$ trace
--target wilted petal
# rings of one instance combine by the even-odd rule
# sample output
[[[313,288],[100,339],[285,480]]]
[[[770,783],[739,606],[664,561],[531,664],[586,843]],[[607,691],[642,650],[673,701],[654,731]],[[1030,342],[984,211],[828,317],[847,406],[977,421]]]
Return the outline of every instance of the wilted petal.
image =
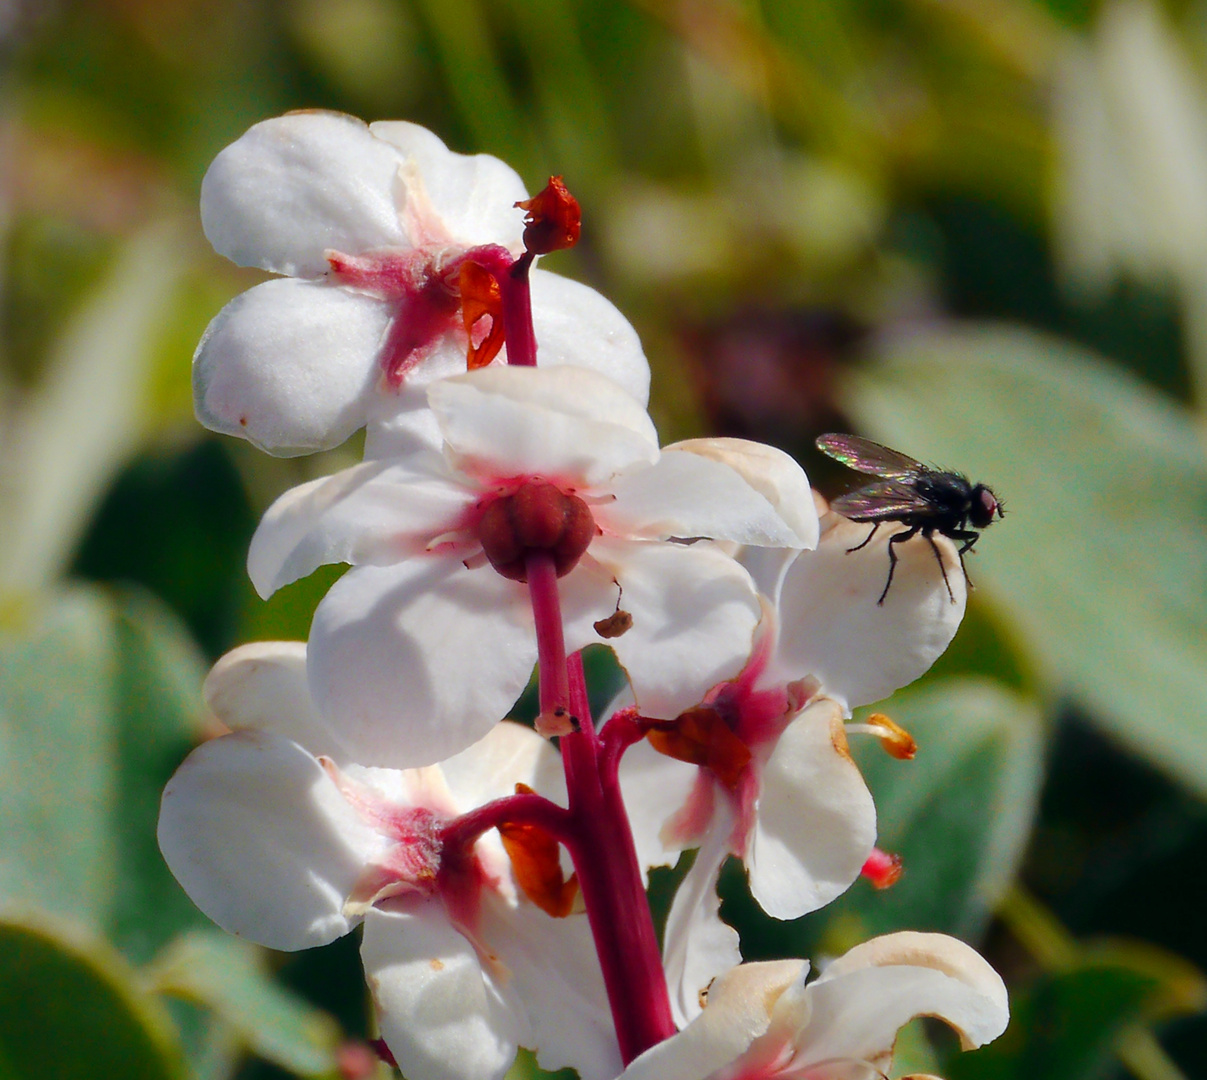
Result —
[[[312,572],[320,565],[343,562],[355,565],[392,563],[424,552],[429,541],[457,526],[461,515],[478,495],[462,479],[449,474],[441,455],[431,452],[400,461],[370,461],[298,486],[281,495],[265,514],[251,541],[248,558],[248,573],[259,594],[266,599],[279,588]]]
[[[228,303],[211,322],[195,352],[193,372],[195,410],[200,421],[211,430],[248,439],[262,449],[282,456],[336,447],[362,425],[381,376],[376,357],[391,316],[385,302],[320,282],[280,279],[259,284]]]
[[[719,810],[691,868],[676,892],[667,921],[663,954],[673,1016],[677,1026],[682,1028],[699,1015],[703,1007],[701,996],[718,976],[741,962],[738,933],[720,919],[717,887],[720,872],[728,853],[728,841],[735,819],[724,802],[726,808]]]
[[[871,796],[847,749],[839,705],[825,698],[811,703],[782,733],[762,773],[762,786],[755,825],[746,859],[752,895],[770,916],[791,920],[821,907],[837,897],[855,881],[874,844],[876,835],[875,810]]]
[[[649,367],[636,331],[616,307],[599,292],[574,280],[542,270],[532,270],[531,275],[532,312],[538,351],[538,366],[565,365],[591,369],[618,384],[642,405],[648,404],[650,380]]]
[[[904,932],[873,939],[833,962],[807,990],[811,1006],[806,1024],[798,1036],[802,1064],[841,1057],[886,1064],[899,1028],[917,1016],[932,1016],[944,1020],[958,1032],[965,1050],[990,1042],[1004,1031],[1008,1021],[1008,1003],[1005,985],[991,966],[970,947],[945,935]]]
[[[743,964],[725,973],[710,988],[708,1006],[686,1029],[636,1058],[622,1074],[624,1080],[705,1080],[739,1058],[756,1038],[767,1031],[771,1009],[778,998],[792,985],[803,981],[808,969],[807,963],[799,959],[772,962]]]
[[[453,928],[440,901],[406,901],[404,910],[372,910],[367,914],[361,952],[366,978],[376,1006],[382,1035],[405,1075],[441,1080],[499,1080],[512,1065],[518,1044],[531,1041],[530,1030],[513,994],[489,976],[471,942]]]
[[[236,648],[220,658],[206,677],[203,689],[205,700],[218,719],[232,729],[281,735],[297,743],[315,756],[327,756],[340,761],[348,759],[348,750],[319,716],[311,699],[306,674],[306,642],[254,642]]]
[[[206,236],[218,252],[240,265],[253,266],[297,277],[321,277],[329,268],[323,253],[328,249],[357,253],[375,248],[408,244],[395,208],[394,185],[402,156],[388,143],[373,136],[365,123],[344,114],[328,112],[293,113],[258,123],[216,157],[203,179],[201,190],[201,219]]]
[[[621,540],[603,536],[592,542],[587,556],[561,582],[567,648],[573,650],[601,640],[592,623],[611,614],[618,596],[615,582],[619,582],[621,607],[633,615],[632,628],[609,642],[627,673],[642,715],[670,719],[698,703],[713,685],[737,676],[749,654],[761,607],[748,574],[731,559],[707,543],[689,546]]]
[[[499,244],[517,254],[522,249],[524,212],[514,204],[528,198],[521,178],[512,168],[497,158],[485,154],[465,155],[451,151],[434,133],[416,124],[404,121],[378,121],[368,126],[372,134],[396,148],[408,165],[402,176],[410,198],[426,201],[451,240],[469,246]],[[423,238],[413,237],[418,244]]]
[[[616,501],[599,506],[594,513],[603,531],[620,535],[653,539],[702,537],[777,548],[805,546],[806,541],[797,536],[768,500],[729,466],[689,452],[666,451],[652,467],[633,470],[617,478],[610,487]]]
[[[292,950],[324,944],[346,933],[352,924],[342,910],[367,862],[385,846],[382,838],[362,822],[315,759],[291,741],[275,734],[243,732],[209,741],[192,752],[167,785],[162,800],[158,830],[159,844],[169,868],[197,906],[223,929],[272,948]]]
[[[604,483],[621,470],[643,462],[651,465],[659,457],[656,432],[644,408],[619,385],[587,369],[558,366],[544,368],[503,366],[486,368],[439,382],[430,388],[428,397],[455,465],[485,476],[540,476],[550,480],[590,486]]]
[[[351,570],[333,586],[316,610],[309,643],[308,672],[311,690],[320,713],[354,751],[356,760],[380,766],[407,768],[436,763],[460,751],[484,736],[513,704],[527,682],[537,655],[526,587],[501,577],[488,566],[468,571],[456,557],[425,556],[388,567],[362,567]]]
[[[737,472],[750,486],[763,495],[797,537],[796,546],[811,549],[817,545],[820,526],[813,496],[806,474],[791,456],[772,446],[748,440],[733,438],[702,438],[682,441],[665,447],[664,451],[681,451],[694,454],[722,463]]]
[[[781,631],[776,664],[783,677],[816,676],[827,693],[849,709],[884,698],[921,676],[947,647],[958,628],[965,609],[966,584],[953,544],[943,536],[934,536],[955,601],[951,599],[931,543],[921,535],[894,547],[899,561],[883,605],[877,604],[889,573],[888,537],[901,530],[899,526],[882,527],[865,549],[848,551],[867,538],[871,525],[851,523],[834,515],[825,522],[819,548],[796,559],[784,579],[780,605]]]

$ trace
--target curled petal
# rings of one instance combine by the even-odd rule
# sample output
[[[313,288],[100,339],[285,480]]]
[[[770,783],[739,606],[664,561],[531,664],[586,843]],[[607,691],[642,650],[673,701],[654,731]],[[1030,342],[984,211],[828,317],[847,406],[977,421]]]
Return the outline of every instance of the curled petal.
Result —
[[[703,1007],[702,996],[718,976],[741,962],[738,933],[720,919],[717,886],[721,869],[728,854],[728,840],[735,821],[726,801],[722,800],[723,809],[717,814],[691,868],[676,892],[666,924],[664,952],[664,963],[675,1024],[682,1028],[699,1015]]]
[[[659,458],[656,433],[643,407],[616,383],[587,369],[557,366],[547,368],[494,366],[438,382],[428,393],[451,458],[458,467],[490,477],[533,475],[579,487],[600,485],[622,470],[642,463],[651,464]]]
[[[577,569],[561,580],[567,648],[572,650],[600,640],[592,623],[612,613],[619,593],[623,607],[634,615],[631,628],[609,642],[627,673],[640,711],[647,716],[668,720],[698,703],[713,685],[736,676],[749,655],[761,608],[750,578],[741,567],[713,546],[705,543],[688,546],[602,537],[596,539]]]
[[[808,971],[808,963],[798,959],[771,962],[743,964],[732,969],[716,980],[709,991],[707,1008],[683,1031],[650,1049],[630,1063],[622,1075],[625,1080],[707,1080],[740,1058],[752,1042],[767,1031],[775,1002],[793,985],[802,983]]]
[[[425,552],[428,541],[456,527],[464,510],[478,495],[459,478],[449,475],[441,456],[428,451],[401,461],[368,461],[335,474],[294,487],[278,498],[265,514],[251,542],[248,558],[248,572],[259,594],[266,599],[277,589],[312,572],[320,565],[343,562],[355,565],[390,563]]]
[[[169,782],[162,798],[158,830],[159,846],[173,874],[200,909],[223,929],[274,949],[294,950],[327,943],[349,931],[352,923],[342,909],[367,864],[382,849],[384,841],[359,818],[315,759],[289,739],[267,733],[242,732],[209,741],[193,751]]]
[[[238,647],[220,658],[206,677],[203,689],[205,700],[218,719],[233,730],[269,733],[283,736],[297,743],[312,754],[342,760],[348,757],[347,750],[334,732],[329,729],[317,712],[311,699],[306,674],[306,644],[302,642],[255,642]]]
[[[453,927],[438,900],[409,901],[404,910],[385,911],[374,909],[367,913],[361,952],[366,977],[377,1011],[382,1035],[404,1074],[442,1080],[500,1080],[513,1063],[517,1046],[531,1041],[530,1029],[512,994],[489,977],[474,946]]]
[[[218,155],[204,177],[201,189],[201,213],[204,232],[216,251],[240,265],[253,266],[297,277],[321,277],[327,270],[326,249],[350,252],[407,244],[394,203],[394,183],[402,158],[392,145],[373,136],[364,122],[336,112],[291,113],[258,123]]]
[[[397,149],[406,163],[402,176],[403,193],[408,203],[422,202],[439,221],[450,240],[465,246],[498,244],[516,253],[522,250],[523,214],[514,204],[528,197],[521,178],[509,165],[487,154],[465,155],[450,151],[435,134],[419,125],[404,121],[378,121],[368,126],[372,134]],[[409,204],[404,210],[404,220],[425,216],[425,210]],[[416,245],[426,239],[420,236],[411,238]]]
[[[702,537],[777,548],[802,546],[805,542],[793,531],[768,500],[728,465],[688,452],[666,451],[651,468],[635,469],[617,478],[611,487],[616,501],[600,506],[595,515],[604,531],[627,536],[654,539]]]
[[[764,769],[756,822],[746,859],[752,894],[767,913],[778,919],[792,919],[826,905],[854,883],[876,840],[876,821],[873,800],[847,749],[839,705],[825,698],[814,701],[786,727]]]
[[[951,599],[931,543],[921,535],[894,547],[899,561],[883,605],[877,603],[889,573],[888,538],[902,528],[895,525],[883,526],[866,548],[850,551],[867,537],[872,526],[832,516],[823,523],[823,535],[816,551],[802,554],[789,569],[783,582],[780,606],[781,631],[775,664],[787,680],[809,674],[819,679],[827,694],[841,701],[847,709],[882,699],[921,676],[947,647],[958,628],[965,609],[966,584],[953,544],[940,534],[933,537],[956,602]]]
[[[819,537],[819,519],[812,492],[806,474],[791,456],[772,446],[737,438],[705,438],[680,441],[663,449],[692,453],[721,463],[737,472],[750,486],[763,495],[796,536],[796,543],[790,546],[810,549],[815,548]]]
[[[508,710],[525,687],[537,655],[526,588],[501,577],[488,566],[468,571],[458,558],[435,555],[414,558],[394,566],[353,568],[336,583],[316,609],[309,642],[308,675],[312,694],[322,716],[344,739],[358,761],[392,768],[411,768],[444,760],[482,738]]]
[[[537,341],[539,366],[565,365],[590,369],[618,384],[643,406],[648,403],[650,380],[649,367],[636,331],[618,309],[599,292],[571,279],[539,269],[531,272],[532,314]]]
[[[1008,1021],[1008,1003],[1005,985],[991,966],[970,947],[945,935],[904,932],[877,938],[855,948],[828,966],[807,992],[811,1004],[807,1019],[797,1036],[802,1064],[844,1057],[880,1064],[888,1062],[898,1029],[915,1017],[923,1015],[940,1018],[956,1030],[966,1050],[991,1041],[1004,1031]]]
[[[381,375],[375,359],[390,319],[390,310],[382,301],[320,282],[283,279],[262,283],[235,298],[212,320],[197,348],[193,362],[194,403],[198,419],[211,430],[247,439],[269,453],[286,456],[335,447],[363,425]]]

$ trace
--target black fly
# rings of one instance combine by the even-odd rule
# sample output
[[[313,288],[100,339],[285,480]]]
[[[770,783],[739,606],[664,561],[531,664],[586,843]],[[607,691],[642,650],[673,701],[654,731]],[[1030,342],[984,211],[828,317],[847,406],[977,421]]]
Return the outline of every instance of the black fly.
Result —
[[[893,547],[920,533],[929,541],[939,563],[950,599],[955,602],[938,547],[932,538],[936,532],[962,544],[958,551],[963,569],[963,555],[978,541],[979,531],[1004,515],[1004,508],[989,486],[972,483],[961,474],[936,470],[899,452],[863,438],[845,434],[825,434],[818,437],[815,445],[824,453],[855,470],[881,479],[831,501],[831,509],[853,521],[875,523],[867,538],[849,552],[866,547],[884,522],[899,522],[908,528],[891,536],[887,546],[890,562],[889,576],[877,603],[882,605],[892,583],[897,557]]]

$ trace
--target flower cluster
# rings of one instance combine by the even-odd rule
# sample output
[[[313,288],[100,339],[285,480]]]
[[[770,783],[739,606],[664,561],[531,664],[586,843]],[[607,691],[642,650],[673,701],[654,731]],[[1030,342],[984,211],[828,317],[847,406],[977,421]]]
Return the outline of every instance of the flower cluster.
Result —
[[[774,918],[792,919],[832,901],[878,860],[874,804],[848,749],[848,733],[872,734],[899,757],[912,754],[910,737],[886,719],[850,725],[850,711],[918,678],[949,643],[963,614],[966,584],[955,548],[942,536],[899,544],[892,590],[881,595],[892,528],[874,534],[827,511],[792,458],[759,443],[711,438],[661,447],[646,408],[650,373],[635,332],[595,291],[535,267],[538,257],[578,239],[578,207],[558,178],[531,200],[514,172],[493,157],[456,155],[422,127],[306,112],[261,122],[218,156],[202,183],[202,224],[222,255],[279,275],[236,298],[213,320],[193,358],[197,414],[205,425],[283,455],[333,447],[364,426],[364,462],[283,494],[267,512],[250,546],[249,575],[263,596],[327,563],[352,564],[318,605],[308,641],[247,644],[222,658],[205,683],[208,705],[231,732],[199,747],[165,789],[158,833],[165,858],[191,898],[222,927],[278,950],[323,945],[363,923],[362,955],[385,1046],[411,1080],[501,1078],[522,1045],[546,1068],[572,1067],[586,1080],[616,1078],[876,1078],[887,1068],[897,1028],[916,1014],[944,1017],[971,1047],[998,1036],[1006,1024],[1005,988],[968,946],[938,935],[898,934],[866,942],[809,979],[805,961],[741,964],[736,933],[719,918],[716,879],[727,857],[743,861],[754,899]],[[607,644],[627,676],[628,689],[597,725],[588,704],[580,650]],[[646,871],[699,849],[676,895],[660,947],[645,896]],[[503,720],[536,667],[540,704],[535,730]]]

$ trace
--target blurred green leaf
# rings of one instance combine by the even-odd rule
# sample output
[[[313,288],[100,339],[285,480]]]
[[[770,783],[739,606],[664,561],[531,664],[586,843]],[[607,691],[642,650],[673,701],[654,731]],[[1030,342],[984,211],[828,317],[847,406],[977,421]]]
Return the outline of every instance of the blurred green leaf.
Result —
[[[958,1055],[946,1064],[945,1075],[951,1080],[1087,1080],[1107,1075],[1116,1041],[1143,1015],[1149,1002],[1163,992],[1160,979],[1147,970],[1089,961],[1071,971],[1039,976],[1027,989],[1012,994],[1010,1027],[999,1039],[974,1053]]]
[[[888,339],[882,346],[876,364],[850,381],[845,404],[861,430],[924,460],[959,469],[994,486],[1009,516],[984,537],[969,568],[984,596],[1008,613],[1051,682],[1089,707],[1092,717],[1133,749],[1201,792],[1207,792],[1207,669],[1202,662],[1207,630],[1207,457],[1192,419],[1184,410],[1095,355],[1052,338],[1005,327],[970,327]]]
[[[947,932],[971,938],[980,934],[998,899],[1011,882],[1024,849],[1036,809],[1043,776],[1043,725],[1034,702],[983,679],[942,680],[894,695],[887,712],[913,735],[919,747],[915,760],[902,762],[887,755],[874,740],[852,735],[853,748],[877,806],[879,846],[903,858],[904,872],[895,886],[879,892],[862,885],[838,900],[839,911],[857,916],[869,935],[906,927]]]
[[[0,587],[26,591],[46,585],[59,574],[103,488],[138,441],[144,426],[143,409],[163,310],[184,267],[176,229],[163,222],[130,238],[96,291],[67,324],[51,350],[44,379],[10,429],[6,451],[12,481],[0,491]]]
[[[147,595],[80,587],[47,597],[27,610],[12,612],[0,638],[0,817],[9,824],[0,840],[0,899],[61,915],[108,934],[133,962],[145,961],[179,930],[202,920],[163,864],[154,837],[161,789],[198,734],[202,664],[178,620]]]
[[[135,973],[104,942],[43,920],[27,921],[11,917],[0,919],[0,1076],[31,1080],[94,1080],[113,1077],[123,1080],[169,1080],[183,1073],[169,1018],[157,1000],[140,990]]]
[[[180,937],[156,960],[149,973],[157,990],[211,1008],[238,1035],[248,1048],[272,1063],[303,1076],[320,1076],[333,1072],[341,1032],[333,1019],[275,983],[268,972],[264,952],[255,946],[217,930],[197,930]]]

